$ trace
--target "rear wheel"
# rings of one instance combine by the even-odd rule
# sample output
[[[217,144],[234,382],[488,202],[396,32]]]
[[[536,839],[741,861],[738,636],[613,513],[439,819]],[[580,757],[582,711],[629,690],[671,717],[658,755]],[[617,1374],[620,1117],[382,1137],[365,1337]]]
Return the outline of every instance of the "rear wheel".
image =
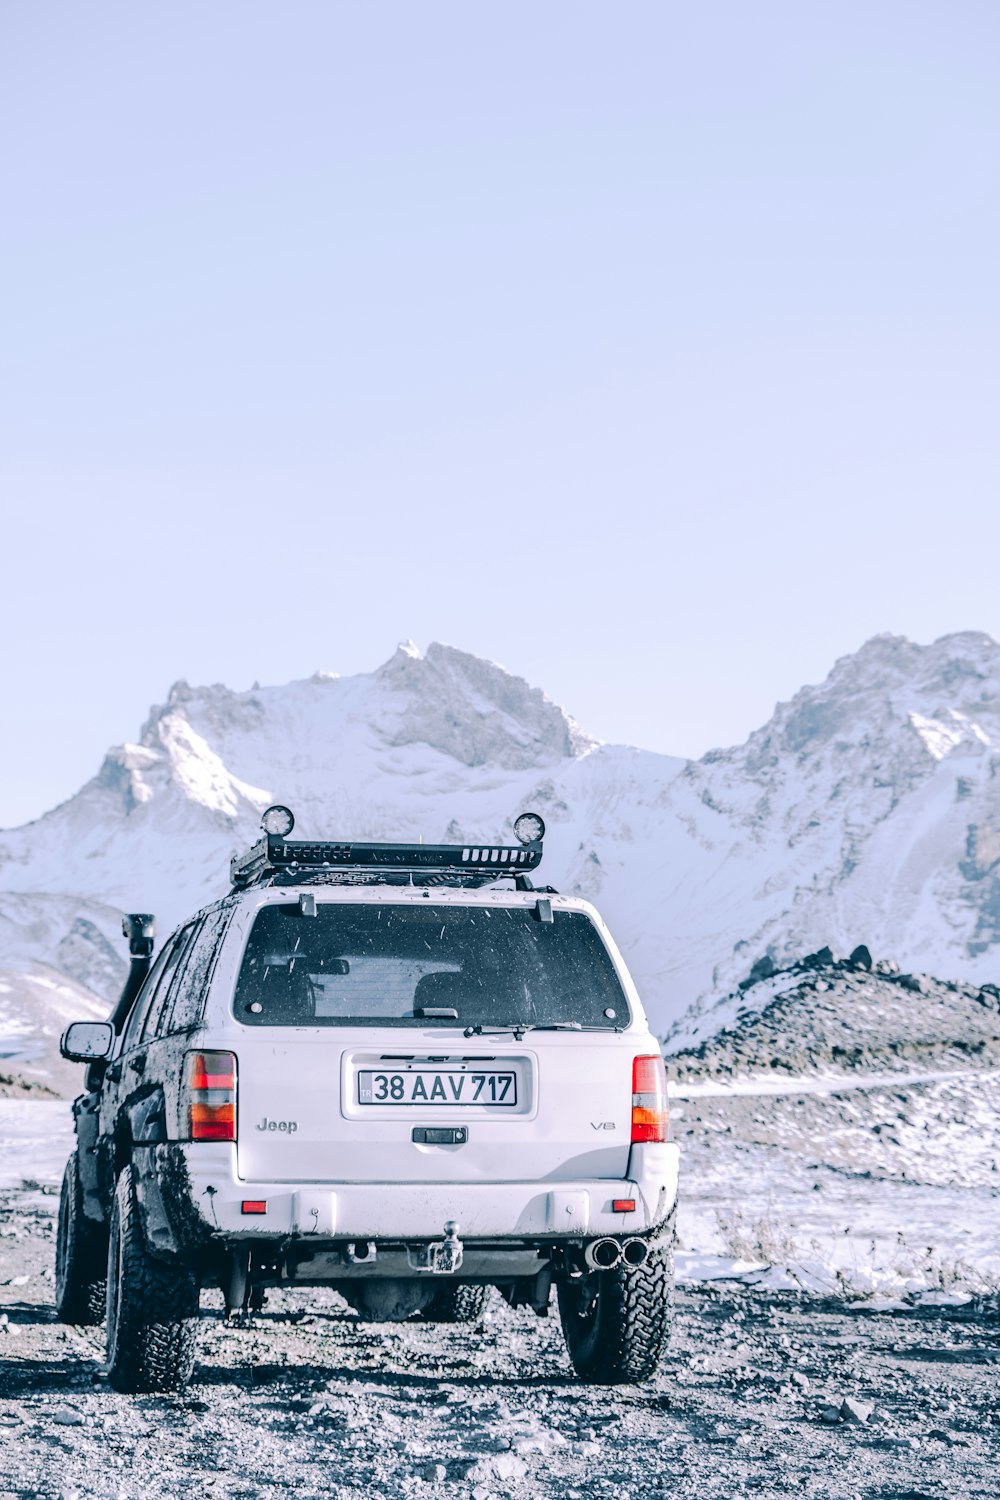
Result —
[[[107,1287],[107,1360],[109,1381],[116,1390],[127,1393],[182,1390],[193,1371],[199,1291],[197,1279],[188,1269],[154,1259],[147,1250],[136,1202],[132,1169],[126,1166],[118,1178],[109,1234]]]
[[[55,1256],[55,1309],[61,1321],[80,1326],[98,1325],[104,1320],[107,1265],[107,1233],[105,1227],[88,1218],[84,1212],[83,1191],[79,1180],[77,1151],[73,1151],[67,1162],[61,1188]]]
[[[592,1273],[576,1280],[559,1283],[558,1294],[560,1317],[568,1350],[575,1372],[584,1380],[605,1384],[639,1383],[654,1376],[669,1338],[673,1300],[673,1239],[651,1250],[643,1266],[628,1271],[620,1265],[612,1270]]]
[[[483,1315],[489,1298],[490,1286],[451,1282],[435,1289],[432,1299],[422,1315],[428,1321],[457,1324],[478,1322]]]

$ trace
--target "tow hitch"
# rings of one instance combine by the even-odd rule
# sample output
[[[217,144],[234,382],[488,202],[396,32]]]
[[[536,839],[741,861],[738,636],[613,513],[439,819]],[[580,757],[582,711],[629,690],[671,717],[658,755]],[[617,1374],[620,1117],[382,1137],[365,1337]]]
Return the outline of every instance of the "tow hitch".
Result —
[[[459,1225],[455,1220],[448,1220],[444,1226],[445,1239],[424,1245],[407,1247],[408,1260],[412,1269],[427,1271],[438,1274],[452,1274],[459,1270],[463,1262],[464,1248],[458,1236]]]

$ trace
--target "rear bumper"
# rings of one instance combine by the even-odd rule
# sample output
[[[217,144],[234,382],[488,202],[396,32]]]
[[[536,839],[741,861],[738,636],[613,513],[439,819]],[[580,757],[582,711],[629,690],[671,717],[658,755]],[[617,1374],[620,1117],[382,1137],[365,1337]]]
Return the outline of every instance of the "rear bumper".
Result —
[[[292,1189],[287,1183],[248,1182],[237,1179],[235,1146],[198,1142],[171,1148],[183,1154],[190,1203],[213,1239],[251,1241],[305,1238],[312,1240],[416,1241],[439,1239],[446,1221],[455,1220],[462,1240],[569,1241],[601,1235],[649,1234],[666,1220],[676,1202],[679,1154],[676,1143],[633,1146],[627,1179],[613,1180],[476,1183],[333,1183]],[[635,1199],[635,1211],[616,1213],[611,1205],[615,1199]],[[266,1203],[265,1212],[244,1213],[244,1202]]]

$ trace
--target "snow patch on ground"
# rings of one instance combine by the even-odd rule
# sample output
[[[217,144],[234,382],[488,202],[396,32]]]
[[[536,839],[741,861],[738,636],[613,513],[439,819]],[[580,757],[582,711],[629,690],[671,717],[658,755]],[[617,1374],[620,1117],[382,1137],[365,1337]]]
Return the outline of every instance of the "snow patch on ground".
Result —
[[[691,1281],[736,1277],[756,1285],[877,1302],[912,1303],[946,1296],[960,1301],[1000,1289],[1000,1250],[995,1230],[1000,1213],[1000,1070],[928,1079],[889,1074],[889,1078],[744,1080],[730,1088],[689,1086],[671,1108],[675,1132],[683,1147],[683,1179],[679,1223],[678,1275]]]
[[[1000,1247],[995,1230],[1000,1213],[1000,1071],[933,1079],[802,1080],[746,1080],[726,1091],[695,1086],[672,1090],[673,1131],[683,1150],[677,1265],[679,1279],[691,1283],[733,1278],[772,1289],[794,1289],[883,1305],[951,1299],[962,1301],[1000,1286]],[[69,1104],[0,1100],[0,1192],[18,1197],[57,1188],[74,1141]],[[877,1127],[890,1118],[897,1143],[888,1157],[885,1132]]]
[[[66,1161],[74,1145],[73,1121],[70,1104],[66,1101],[45,1101],[0,1099],[0,1194],[32,1198],[45,1188],[57,1189],[61,1181]]]

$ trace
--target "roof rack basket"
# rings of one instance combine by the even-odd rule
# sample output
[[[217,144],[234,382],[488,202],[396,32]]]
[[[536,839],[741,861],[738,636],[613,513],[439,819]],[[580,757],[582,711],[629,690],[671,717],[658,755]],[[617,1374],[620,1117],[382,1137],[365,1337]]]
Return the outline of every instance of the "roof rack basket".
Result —
[[[233,857],[230,868],[231,884],[238,889],[261,884],[325,883],[403,883],[471,886],[487,884],[505,876],[513,878],[518,889],[532,890],[529,874],[541,863],[544,822],[535,814],[523,814],[514,822],[520,842],[516,845],[482,844],[449,845],[308,841],[287,839],[295,821],[287,808],[271,807],[263,815],[264,836],[247,852]]]

